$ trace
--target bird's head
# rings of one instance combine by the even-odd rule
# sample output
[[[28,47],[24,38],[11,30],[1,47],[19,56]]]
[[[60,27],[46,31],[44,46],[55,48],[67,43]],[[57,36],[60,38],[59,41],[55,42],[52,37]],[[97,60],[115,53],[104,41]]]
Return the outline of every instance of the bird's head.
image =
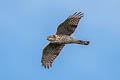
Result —
[[[50,35],[52,36],[48,36],[47,39],[47,40],[52,41],[56,40],[56,36],[54,35]]]

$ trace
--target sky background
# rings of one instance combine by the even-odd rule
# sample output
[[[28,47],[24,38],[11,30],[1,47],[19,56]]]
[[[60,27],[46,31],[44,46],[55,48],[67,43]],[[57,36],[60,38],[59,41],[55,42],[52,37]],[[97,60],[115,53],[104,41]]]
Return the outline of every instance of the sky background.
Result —
[[[120,0],[1,0],[0,3],[0,80],[120,80]],[[71,45],[66,45],[65,47],[55,61],[54,61],[52,69],[44,69],[41,65],[41,61],[42,51],[45,46],[50,42],[46,40],[47,36],[55,33],[58,25],[65,20],[68,16],[73,14],[75,12],[80,12],[80,11],[84,13],[84,17],[81,20],[76,30],[72,36],[78,39],[83,40],[89,40],[91,44],[87,46],[75,44]]]

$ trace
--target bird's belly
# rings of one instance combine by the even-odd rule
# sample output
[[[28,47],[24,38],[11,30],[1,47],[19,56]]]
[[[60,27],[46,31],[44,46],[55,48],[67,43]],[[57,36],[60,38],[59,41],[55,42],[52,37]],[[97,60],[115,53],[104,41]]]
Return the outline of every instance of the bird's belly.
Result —
[[[55,40],[56,41],[51,41],[51,43],[55,43],[62,44],[69,44],[74,43],[75,39],[74,39],[71,37],[62,37]]]

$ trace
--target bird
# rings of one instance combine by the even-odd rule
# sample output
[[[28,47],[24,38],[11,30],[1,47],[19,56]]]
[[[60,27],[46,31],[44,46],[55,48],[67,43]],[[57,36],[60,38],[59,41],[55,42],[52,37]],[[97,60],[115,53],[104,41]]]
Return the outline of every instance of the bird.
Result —
[[[51,41],[49,43],[43,50],[41,61],[42,65],[44,68],[48,68],[48,69],[53,66],[52,65],[53,62],[59,54],[62,49],[63,49],[66,44],[78,44],[87,45],[91,42],[89,41],[78,40],[74,38],[71,36],[73,32],[74,32],[77,27],[79,22],[83,16],[83,13],[81,12],[75,12],[75,13],[71,15],[63,22],[59,25],[58,24],[57,32],[53,35],[48,36],[47,39],[49,41]]]

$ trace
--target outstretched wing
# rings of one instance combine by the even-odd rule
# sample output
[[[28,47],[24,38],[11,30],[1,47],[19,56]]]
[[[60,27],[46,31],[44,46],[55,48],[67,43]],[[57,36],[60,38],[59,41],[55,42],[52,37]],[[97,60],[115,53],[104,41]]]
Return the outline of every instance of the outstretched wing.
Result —
[[[52,66],[52,64],[53,60],[57,57],[64,46],[64,44],[60,44],[50,43],[44,48],[41,62],[42,62],[42,67],[43,65],[46,69],[46,66],[48,68]]]
[[[67,18],[65,21],[58,26],[56,34],[59,35],[69,35],[70,36],[75,30],[78,25],[79,21],[83,16],[83,13],[79,12],[78,14],[77,12]]]

